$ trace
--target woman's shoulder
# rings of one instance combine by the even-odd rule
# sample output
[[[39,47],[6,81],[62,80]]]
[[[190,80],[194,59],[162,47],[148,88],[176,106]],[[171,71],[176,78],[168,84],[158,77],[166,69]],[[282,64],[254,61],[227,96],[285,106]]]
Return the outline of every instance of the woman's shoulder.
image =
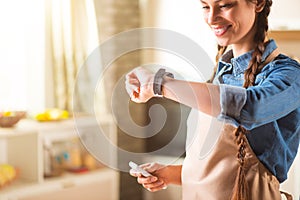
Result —
[[[280,53],[282,54],[280,54],[273,60],[272,64],[276,67],[276,66],[279,67],[284,67],[282,66],[291,67],[295,67],[300,68],[300,64],[298,59],[294,57],[293,59],[292,57],[285,55],[287,54]]]
[[[291,80],[289,81],[296,82],[300,81],[300,63],[295,59],[291,58],[291,57],[284,54],[279,54],[274,60],[266,65],[262,70],[258,76],[259,77],[261,76],[266,78],[268,77],[272,78],[277,77],[277,78],[281,77],[286,81]]]
[[[300,63],[295,59],[291,57],[281,53],[275,59],[269,63],[263,68],[261,72],[263,73],[267,73],[268,74],[280,70],[293,71],[298,74],[299,73],[300,75]]]

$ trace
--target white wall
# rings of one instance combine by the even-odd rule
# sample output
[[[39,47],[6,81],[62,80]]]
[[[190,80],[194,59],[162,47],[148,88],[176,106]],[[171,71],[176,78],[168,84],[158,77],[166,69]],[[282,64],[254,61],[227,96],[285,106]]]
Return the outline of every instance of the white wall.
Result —
[[[6,150],[7,144],[6,146],[6,141],[7,140],[3,139],[4,140],[0,139],[0,164],[2,163],[6,163],[7,161]]]
[[[187,0],[189,1],[181,0],[140,0],[141,4],[142,23],[142,27],[154,27],[166,29],[174,31],[185,36],[201,46],[203,50],[207,53],[211,62],[214,63],[216,52],[216,42],[210,29],[204,22],[202,15],[202,10],[201,3],[197,0]],[[156,51],[151,55],[147,52],[143,62],[151,62],[155,61],[162,65],[169,67],[185,77],[190,76],[188,78],[199,79],[198,73],[194,71],[196,69],[179,56],[166,52]],[[207,68],[207,74],[211,74],[214,64],[211,66],[202,66]],[[205,77],[206,80],[209,77]]]
[[[296,29],[300,30],[300,10],[299,12],[300,5],[300,1],[298,0],[273,0],[273,4],[271,9],[270,18],[270,28],[273,29]]]

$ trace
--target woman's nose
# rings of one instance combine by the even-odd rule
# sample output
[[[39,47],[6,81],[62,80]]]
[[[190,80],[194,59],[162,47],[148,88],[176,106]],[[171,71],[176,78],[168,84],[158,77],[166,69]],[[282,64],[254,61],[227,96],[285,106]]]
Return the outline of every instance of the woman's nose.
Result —
[[[214,9],[210,9],[207,14],[207,23],[209,24],[213,24],[218,20],[219,16],[219,15],[218,11]]]

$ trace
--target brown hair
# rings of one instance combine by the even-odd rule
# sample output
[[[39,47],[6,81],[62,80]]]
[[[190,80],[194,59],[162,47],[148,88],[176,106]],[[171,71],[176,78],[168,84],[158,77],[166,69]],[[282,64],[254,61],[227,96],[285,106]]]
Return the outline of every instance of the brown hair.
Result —
[[[262,56],[265,49],[265,40],[268,29],[269,28],[268,23],[268,16],[270,12],[270,8],[272,4],[272,0],[257,0],[260,1],[264,1],[265,4],[263,10],[257,14],[255,24],[256,32],[253,41],[256,45],[252,54],[252,57],[246,70],[244,74],[244,82],[243,87],[247,88],[255,84],[255,79],[257,75],[262,69],[263,65],[262,65]],[[244,161],[245,153],[245,135],[247,131],[243,126],[239,126],[234,133],[236,137],[236,142],[239,148],[237,155],[237,159],[240,165],[235,184],[233,191],[232,200],[247,200],[247,185],[245,181],[245,173],[243,169],[245,160]],[[218,52],[216,56],[216,65],[214,69],[213,75],[208,82],[212,82],[217,70],[219,58],[223,55],[227,48],[226,46],[222,46],[218,45]],[[257,3],[256,1],[250,0],[246,0],[252,3]]]
[[[218,66],[218,62],[221,57],[225,52],[227,48],[227,46],[224,46],[218,45],[218,52],[215,59],[216,63],[216,66],[214,68],[213,73],[211,77],[207,82],[210,83],[212,83],[217,71]]]
[[[262,63],[262,56],[265,50],[265,40],[267,32],[269,27],[268,22],[268,17],[272,3],[272,0],[260,0],[265,2],[263,10],[257,14],[257,16],[255,24],[256,32],[254,37],[254,41],[253,41],[256,45],[252,54],[252,57],[244,74],[244,82],[243,87],[247,88],[254,85],[257,74],[261,71],[263,66]],[[237,158],[240,165],[235,184],[233,191],[232,200],[247,200],[247,184],[245,180],[244,164],[245,160],[245,135],[247,131],[244,127],[240,126],[235,130],[236,142],[239,147],[239,150],[237,154]],[[251,0],[247,0],[251,2]]]

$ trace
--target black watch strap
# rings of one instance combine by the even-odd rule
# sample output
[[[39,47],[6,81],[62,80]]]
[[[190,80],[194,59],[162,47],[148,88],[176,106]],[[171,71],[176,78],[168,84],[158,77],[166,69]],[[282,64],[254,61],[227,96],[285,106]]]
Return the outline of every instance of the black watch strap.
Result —
[[[153,90],[155,96],[163,97],[162,96],[162,86],[164,81],[164,77],[167,76],[173,78],[174,78],[174,75],[172,73],[168,72],[166,72],[166,70],[161,68],[161,69],[158,70],[154,77]]]

